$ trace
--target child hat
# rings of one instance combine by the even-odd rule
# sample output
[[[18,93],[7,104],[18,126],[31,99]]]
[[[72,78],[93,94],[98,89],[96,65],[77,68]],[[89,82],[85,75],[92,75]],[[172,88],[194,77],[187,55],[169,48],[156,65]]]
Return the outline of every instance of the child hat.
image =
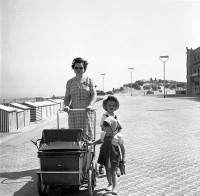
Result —
[[[104,109],[106,110],[106,105],[108,100],[112,100],[116,102],[116,109],[115,109],[116,111],[119,107],[119,103],[118,99],[114,96],[111,95],[107,97],[103,102],[103,104],[102,104]]]
[[[106,122],[110,125],[110,126],[112,130],[113,133],[116,133],[118,125],[118,122],[114,117],[110,116],[108,117],[103,121]]]

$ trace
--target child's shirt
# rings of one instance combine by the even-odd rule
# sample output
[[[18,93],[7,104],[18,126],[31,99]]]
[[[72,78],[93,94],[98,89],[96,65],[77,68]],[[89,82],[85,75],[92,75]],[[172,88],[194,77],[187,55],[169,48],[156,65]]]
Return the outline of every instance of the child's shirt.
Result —
[[[112,140],[112,144],[116,146],[118,146],[122,144],[124,144],[124,138],[122,134],[120,133],[118,133],[114,135]],[[104,138],[106,134],[106,132],[104,131],[102,131],[100,137],[101,141],[104,142]]]
[[[114,116],[109,114],[107,111],[105,114],[103,114],[100,124],[100,125],[103,129],[103,123],[106,118],[110,116],[114,117],[118,122],[118,130],[120,131],[122,128],[121,123],[118,116],[115,114],[114,115]]]

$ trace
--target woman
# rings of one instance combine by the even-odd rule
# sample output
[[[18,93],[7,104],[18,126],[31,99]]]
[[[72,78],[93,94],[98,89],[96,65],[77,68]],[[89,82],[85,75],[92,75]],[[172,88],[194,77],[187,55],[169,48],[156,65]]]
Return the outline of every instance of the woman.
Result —
[[[96,92],[95,87],[92,80],[88,77],[84,76],[85,71],[86,73],[88,63],[87,61],[79,57],[80,58],[75,58],[72,63],[72,68],[74,71],[76,76],[71,79],[67,81],[66,88],[64,103],[66,108],[66,110],[69,114],[68,119],[68,124],[69,128],[82,128],[84,131],[84,138],[87,140],[91,140],[93,137],[92,132],[93,134],[94,122],[94,116],[92,112],[91,111],[93,108],[94,103],[96,102],[97,96]],[[70,111],[70,108],[75,109],[87,109],[84,111]]]

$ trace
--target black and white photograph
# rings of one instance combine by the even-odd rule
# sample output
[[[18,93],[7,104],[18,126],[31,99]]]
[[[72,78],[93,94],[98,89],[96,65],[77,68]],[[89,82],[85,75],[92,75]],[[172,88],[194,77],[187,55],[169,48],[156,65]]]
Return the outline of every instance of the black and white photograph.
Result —
[[[0,0],[0,196],[114,196],[200,196],[200,0]]]

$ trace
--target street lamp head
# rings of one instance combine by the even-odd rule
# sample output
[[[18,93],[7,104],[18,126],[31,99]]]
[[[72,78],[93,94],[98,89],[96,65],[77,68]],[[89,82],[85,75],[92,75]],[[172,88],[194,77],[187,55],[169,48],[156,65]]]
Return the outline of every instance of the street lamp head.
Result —
[[[134,70],[134,68],[128,68],[129,72],[133,72]]]
[[[105,76],[107,74],[102,74],[100,75]]]
[[[166,56],[160,56],[159,59],[163,62],[165,62],[169,60],[169,56],[165,55]]]

